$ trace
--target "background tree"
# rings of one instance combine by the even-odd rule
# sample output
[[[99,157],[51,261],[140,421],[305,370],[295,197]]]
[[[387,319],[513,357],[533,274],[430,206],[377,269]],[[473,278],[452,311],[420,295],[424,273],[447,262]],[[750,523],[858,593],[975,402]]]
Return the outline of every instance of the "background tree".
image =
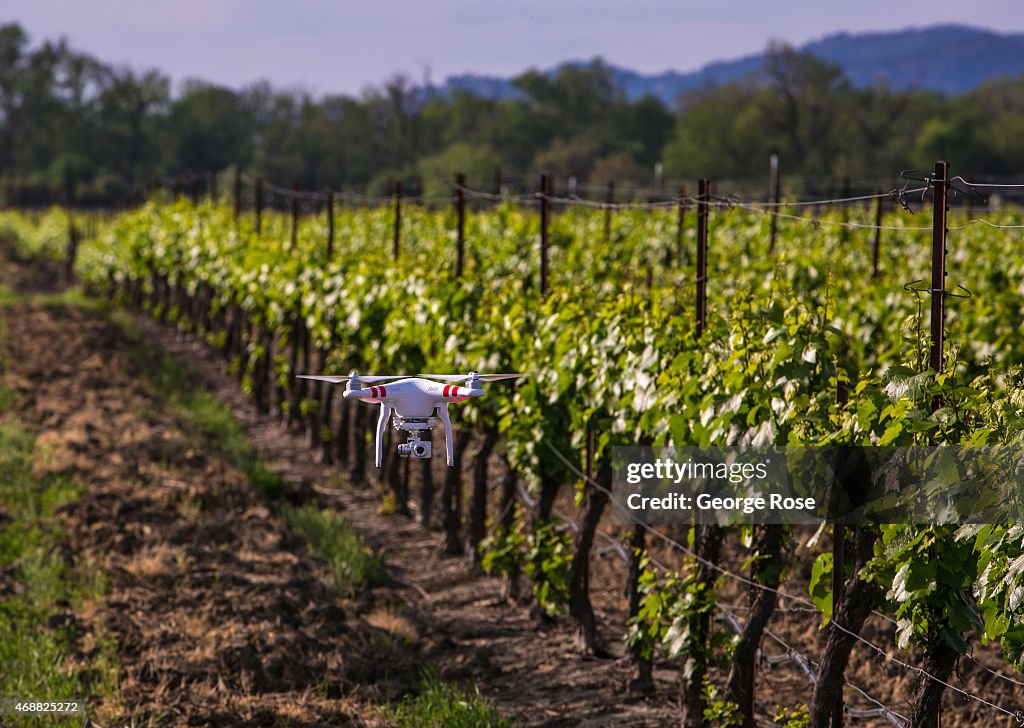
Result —
[[[613,178],[621,187],[653,184],[655,164],[663,163],[665,190],[702,176],[735,182],[754,179],[762,188],[768,154],[778,152],[785,175],[807,181],[841,175],[888,184],[901,168],[926,168],[939,156],[973,176],[1013,174],[1024,165],[1024,78],[993,80],[965,95],[947,98],[928,92],[896,92],[882,85],[855,89],[838,67],[783,45],[769,46],[763,69],[738,82],[703,88],[683,96],[672,111],[651,95],[631,102],[614,72],[602,59],[565,65],[550,73],[530,70],[514,79],[515,96],[498,100],[459,90],[450,94],[401,74],[359,95],[314,96],[302,90],[278,89],[265,82],[234,90],[199,80],[188,81],[174,94],[164,73],[117,68],[75,50],[62,40],[34,44],[18,24],[0,25],[0,174],[6,203],[122,204],[137,201],[151,182],[195,171],[218,172],[232,165],[280,185],[322,190],[326,185],[386,196],[399,179],[410,193],[444,198],[453,173],[465,172],[475,184],[490,190],[497,166],[505,183],[520,191],[534,190],[540,173],[554,175],[563,188],[568,177],[602,187]]]

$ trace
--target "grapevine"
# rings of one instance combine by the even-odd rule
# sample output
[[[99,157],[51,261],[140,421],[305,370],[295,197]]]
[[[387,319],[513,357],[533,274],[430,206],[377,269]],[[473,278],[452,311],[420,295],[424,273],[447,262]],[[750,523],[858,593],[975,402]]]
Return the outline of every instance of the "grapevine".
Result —
[[[322,391],[293,390],[298,366],[317,350],[331,371],[513,370],[534,373],[506,399],[465,407],[465,425],[478,433],[496,432],[503,456],[539,506],[528,532],[522,514],[484,541],[478,527],[470,543],[488,570],[509,575],[524,569],[542,612],[554,617],[569,600],[574,541],[552,512],[562,486],[575,485],[579,505],[587,488],[555,453],[581,453],[588,430],[596,431],[594,459],[601,463],[615,446],[643,442],[669,445],[924,444],[1019,445],[1024,434],[1021,321],[1024,317],[1024,263],[1012,238],[980,225],[958,230],[947,261],[953,280],[979,294],[952,308],[946,324],[957,344],[941,373],[923,370],[920,298],[891,277],[873,278],[866,242],[848,239],[830,226],[797,225],[772,258],[765,254],[769,219],[750,210],[726,208],[715,212],[708,326],[699,342],[693,334],[693,266],[672,266],[674,210],[617,211],[609,240],[604,243],[603,216],[574,207],[552,221],[551,294],[541,295],[535,270],[536,214],[506,203],[468,218],[466,276],[453,277],[452,214],[410,206],[403,215],[406,237],[400,265],[391,260],[389,209],[345,209],[336,214],[337,251],[328,261],[322,220],[305,220],[292,248],[284,215],[266,214],[262,234],[218,205],[154,201],[116,217],[78,250],[76,273],[91,291],[144,306],[156,316],[200,335],[226,355],[247,389],[264,408],[275,398],[284,415],[315,422],[324,448],[336,447]],[[1001,643],[1008,664],[1024,669],[1024,538],[1020,526],[928,527],[889,526],[860,540],[865,550],[847,565],[874,609],[889,609],[898,623],[898,645],[919,645],[935,678],[944,681],[973,638]],[[638,607],[626,626],[636,660],[649,660],[658,649],[690,670],[713,656],[714,631],[701,626],[715,607],[715,580],[692,562],[664,574],[639,550]],[[19,213],[0,213],[0,229],[28,254],[59,257],[65,212],[52,209],[33,220]],[[927,268],[925,236],[898,217],[885,268],[912,277]],[[849,605],[833,604],[828,579],[835,565],[827,552],[815,563],[810,595],[827,620],[849,614]],[[923,680],[918,705],[935,705],[936,683]],[[750,570],[759,582],[779,584],[778,575],[760,573],[756,553]],[[1022,213],[1006,209],[998,221],[1019,225]],[[702,667],[696,694],[708,706]],[[933,412],[929,405],[939,395],[944,407]]]

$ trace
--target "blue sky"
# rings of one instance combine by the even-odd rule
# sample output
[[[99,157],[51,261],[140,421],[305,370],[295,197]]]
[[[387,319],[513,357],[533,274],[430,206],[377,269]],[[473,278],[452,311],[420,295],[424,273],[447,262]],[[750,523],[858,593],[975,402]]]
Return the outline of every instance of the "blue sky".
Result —
[[[771,39],[798,45],[835,31],[887,30],[957,21],[1003,32],[1024,32],[1024,8],[1019,0],[933,0],[905,3],[888,0],[771,0],[703,0],[699,2],[659,0],[537,0],[494,2],[463,0],[348,2],[341,0],[185,0],[160,3],[135,0],[4,0],[0,20],[21,22],[33,39],[67,37],[73,46],[111,62],[138,69],[159,68],[178,82],[188,78],[200,78],[236,87],[264,78],[277,86],[303,89],[318,95],[332,92],[355,94],[400,72],[420,81],[428,77],[437,82],[449,75],[470,71],[508,77],[531,67],[547,68],[564,60],[602,56],[610,62],[645,72],[695,69],[709,62],[761,51]]]

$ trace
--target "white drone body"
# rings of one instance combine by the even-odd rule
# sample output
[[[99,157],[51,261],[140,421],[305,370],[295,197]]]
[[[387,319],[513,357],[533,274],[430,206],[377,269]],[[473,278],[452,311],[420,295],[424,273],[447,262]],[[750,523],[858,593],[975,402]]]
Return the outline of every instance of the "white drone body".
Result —
[[[420,440],[421,433],[432,429],[440,421],[445,431],[447,465],[452,468],[454,461],[452,425],[448,412],[448,405],[484,395],[483,382],[518,378],[521,374],[482,374],[471,372],[465,375],[440,375],[422,374],[415,377],[400,375],[359,375],[354,371],[349,375],[299,375],[298,378],[334,383],[346,382],[345,398],[381,405],[376,431],[375,465],[379,468],[382,463],[383,437],[389,422],[394,419],[394,428],[407,433],[408,441],[398,446],[399,455],[425,460],[431,457],[431,442]],[[377,387],[376,382],[388,382]],[[449,382],[463,382],[461,386]]]

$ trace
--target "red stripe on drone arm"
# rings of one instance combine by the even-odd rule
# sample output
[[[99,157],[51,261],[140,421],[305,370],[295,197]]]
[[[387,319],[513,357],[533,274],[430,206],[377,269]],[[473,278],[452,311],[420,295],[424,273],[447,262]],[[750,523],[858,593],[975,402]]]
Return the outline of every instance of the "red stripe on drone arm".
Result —
[[[451,393],[452,396],[455,397],[459,396],[459,388],[458,386],[454,386]]]
[[[377,398],[378,396],[377,392],[378,388],[379,387],[373,386],[370,387],[371,394],[373,398]]]
[[[380,397],[382,398],[386,397],[386,390],[385,386],[381,385],[379,388],[380,393]]]
[[[442,397],[446,399],[449,395],[450,390],[452,385],[445,385],[443,390]]]

